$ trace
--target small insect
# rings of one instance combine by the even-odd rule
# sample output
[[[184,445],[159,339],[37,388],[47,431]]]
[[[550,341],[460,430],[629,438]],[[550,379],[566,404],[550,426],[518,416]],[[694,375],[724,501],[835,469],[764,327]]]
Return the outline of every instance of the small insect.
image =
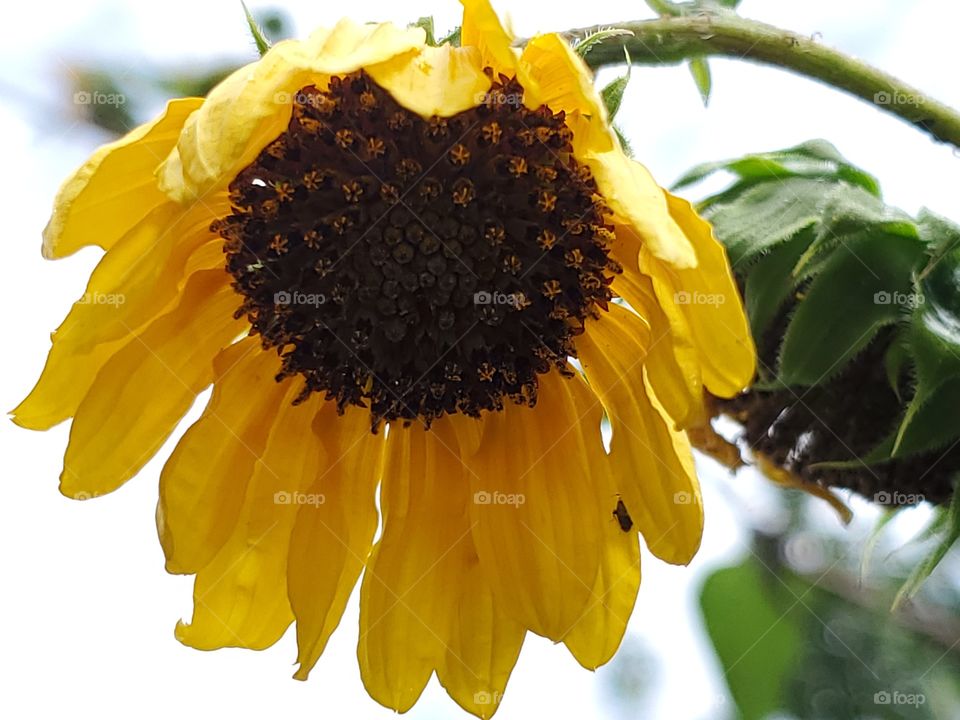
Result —
[[[633,525],[633,522],[622,499],[618,499],[616,507],[612,512],[613,517],[617,520],[621,529],[625,532],[629,532]]]

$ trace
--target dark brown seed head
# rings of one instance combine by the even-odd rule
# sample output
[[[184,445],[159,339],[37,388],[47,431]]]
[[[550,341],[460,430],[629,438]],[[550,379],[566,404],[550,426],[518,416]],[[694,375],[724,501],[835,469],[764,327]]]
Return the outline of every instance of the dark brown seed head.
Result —
[[[369,406],[374,430],[381,421],[420,420],[427,424],[445,414],[462,413],[472,416],[503,408],[504,399],[532,406],[537,401],[538,375],[554,370],[571,375],[568,360],[587,317],[596,316],[611,298],[610,281],[619,268],[607,257],[612,228],[590,172],[574,160],[564,115],[542,107],[532,112],[514,100],[523,94],[517,82],[501,76],[482,105],[448,118],[423,118],[403,108],[362,72],[332,78],[326,90],[308,86],[297,92],[288,128],[230,183],[231,214],[214,222],[213,229],[225,239],[226,266],[244,300],[241,310],[268,348],[275,348],[283,360],[282,377],[300,373],[307,381],[303,398],[320,391],[342,409],[349,404]]]

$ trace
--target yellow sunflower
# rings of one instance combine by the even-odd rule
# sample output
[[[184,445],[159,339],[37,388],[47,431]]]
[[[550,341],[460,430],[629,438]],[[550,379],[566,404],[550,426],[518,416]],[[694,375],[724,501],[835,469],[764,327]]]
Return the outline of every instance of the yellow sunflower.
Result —
[[[169,572],[196,575],[192,621],[178,624],[177,637],[192,648],[268,647],[295,621],[300,679],[316,664],[361,573],[359,663],[364,684],[375,701],[401,712],[413,706],[433,672],[458,705],[483,718],[494,714],[527,630],[565,644],[580,663],[591,670],[609,660],[620,642],[640,585],[639,532],[655,557],[687,564],[701,543],[702,507],[685,430],[706,423],[702,391],[731,397],[754,375],[754,349],[723,249],[688,203],[665,192],[620,148],[585,65],[559,35],[540,35],[518,50],[486,0],[464,0],[462,46],[430,46],[421,29],[343,21],[302,41],[284,41],[218,85],[206,98],[174,99],[160,117],[99,150],[63,185],[44,235],[44,256],[57,259],[92,244],[106,251],[81,298],[58,329],[40,381],[13,414],[23,428],[45,429],[73,417],[60,488],[69,497],[92,497],[113,491],[137,473],[173,431],[200,392],[213,385],[205,411],[180,440],[161,473],[157,523]],[[613,431],[608,450],[600,437],[604,417]]]

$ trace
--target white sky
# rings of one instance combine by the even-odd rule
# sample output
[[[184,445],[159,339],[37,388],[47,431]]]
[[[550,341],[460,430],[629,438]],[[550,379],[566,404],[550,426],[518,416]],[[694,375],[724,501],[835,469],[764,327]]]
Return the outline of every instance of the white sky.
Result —
[[[389,714],[365,695],[355,660],[357,611],[354,603],[307,684],[291,680],[295,650],[292,633],[265,653],[232,650],[204,653],[182,647],[172,636],[176,619],[190,617],[192,579],[166,575],[154,528],[158,472],[172,442],[132,481],[111,496],[82,504],[64,499],[56,490],[67,426],[39,435],[0,422],[3,493],[0,503],[0,561],[5,579],[0,604],[5,626],[0,651],[0,717],[120,718],[128,715],[249,718],[268,716],[383,718]],[[33,385],[48,347],[48,335],[81,292],[98,253],[88,250],[57,264],[40,260],[40,235],[58,182],[103,139],[94,130],[60,121],[71,100],[64,77],[69,63],[99,58],[123,67],[174,62],[185,66],[252,53],[238,2],[170,0],[136,5],[110,0],[71,3],[33,0],[5,8],[0,57],[0,141],[7,171],[0,173],[5,228],[5,272],[0,288],[4,319],[4,371],[0,380],[0,405],[11,410]],[[619,119],[638,156],[667,185],[692,164],[824,137],[880,178],[888,199],[912,213],[924,204],[954,219],[960,159],[919,132],[852,99],[781,72],[728,61],[713,61],[714,95],[709,109],[704,109],[685,68],[636,69]],[[699,627],[695,593],[706,572],[746,552],[739,519],[769,506],[770,490],[748,472],[733,479],[702,462],[708,516],[704,548],[690,569],[671,568],[645,556],[644,580],[628,637],[654,654],[652,703],[628,717],[723,718],[729,705],[718,669]],[[744,0],[742,13],[811,35],[879,65],[954,106],[960,106],[955,63],[944,58],[954,50],[960,12],[950,0],[803,0]],[[608,716],[614,709],[603,699],[610,668],[592,674],[580,669],[563,648],[529,635],[497,718]],[[528,1],[509,4],[518,34],[630,19],[646,14],[640,1],[593,0],[588,3]],[[455,2],[359,0],[348,7],[356,19],[409,21],[433,13],[440,29],[455,25],[459,6]],[[345,4],[292,0],[283,3],[301,34],[337,19]],[[459,711],[434,680],[410,718],[455,717]],[[849,531],[862,536],[865,520]]]

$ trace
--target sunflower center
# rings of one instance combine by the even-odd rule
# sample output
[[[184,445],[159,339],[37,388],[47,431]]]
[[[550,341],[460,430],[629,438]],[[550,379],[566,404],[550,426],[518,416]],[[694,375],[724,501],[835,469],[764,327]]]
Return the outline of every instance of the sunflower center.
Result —
[[[476,107],[451,117],[425,119],[406,110],[362,72],[331,78],[326,91],[308,85],[295,95],[290,125],[230,184],[231,214],[211,226],[225,239],[226,266],[245,299],[236,316],[246,315],[265,347],[277,349],[284,363],[280,378],[299,373],[307,380],[302,396],[321,391],[342,410],[348,403],[370,407],[374,431],[381,421],[430,420],[455,412],[475,416],[504,407],[504,399],[533,406],[537,399],[538,375],[554,369],[569,375],[568,361],[586,318],[606,308],[616,263],[607,256],[612,227],[588,169],[574,160],[565,116],[544,106],[532,111],[522,105],[522,87],[502,76]]]

